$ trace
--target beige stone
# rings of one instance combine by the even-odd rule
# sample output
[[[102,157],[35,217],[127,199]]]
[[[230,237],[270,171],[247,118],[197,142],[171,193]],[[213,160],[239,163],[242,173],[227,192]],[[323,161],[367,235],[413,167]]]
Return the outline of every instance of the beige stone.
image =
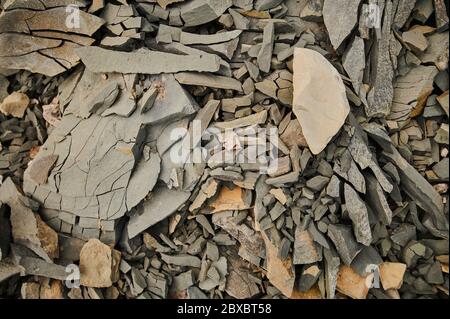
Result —
[[[337,281],[337,290],[341,293],[354,299],[365,299],[368,293],[370,284],[372,281],[374,274],[372,273],[367,276],[368,277],[363,277],[356,273],[351,267],[346,265],[342,265],[339,270]]]
[[[19,92],[13,92],[12,94],[5,98],[0,106],[0,111],[5,115],[10,115],[19,118],[23,118],[26,110],[30,103],[30,100],[26,94]]]
[[[229,189],[228,187],[222,187],[217,198],[210,204],[213,210],[212,213],[215,213],[230,210],[243,210],[251,208],[248,202],[247,204],[244,197],[245,193],[244,189],[237,187],[233,189]]]
[[[404,275],[406,270],[406,264],[401,263],[385,262],[380,265],[379,269],[380,273],[380,277],[382,285],[385,290],[392,289],[398,289],[402,286],[403,280]]]
[[[283,190],[280,188],[276,188],[278,189],[272,189],[270,190],[270,194],[271,194],[283,205],[285,205],[287,201],[287,197]]]
[[[312,153],[317,154],[321,152],[340,129],[344,123],[346,119],[350,109],[346,94],[345,86],[337,70],[319,53],[310,49],[296,48],[294,52],[294,70],[293,83],[294,89],[293,110],[299,121],[305,138]]]
[[[90,239],[83,247],[80,253],[80,265],[81,285],[89,287],[100,288],[105,288],[109,287],[118,280],[119,273],[118,269],[120,261],[120,252],[113,249],[96,239]]]

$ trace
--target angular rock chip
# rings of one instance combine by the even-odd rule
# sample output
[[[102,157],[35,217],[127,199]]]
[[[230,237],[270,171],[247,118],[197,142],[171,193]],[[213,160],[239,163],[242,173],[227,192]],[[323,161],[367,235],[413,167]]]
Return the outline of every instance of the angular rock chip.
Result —
[[[227,259],[230,264],[229,270],[229,274],[227,278],[225,290],[229,295],[235,298],[240,299],[246,299],[253,298],[260,293],[260,291],[257,284],[248,277],[253,273],[251,271],[244,261],[235,253],[230,256],[229,255]]]
[[[390,208],[383,190],[379,182],[372,176],[366,174],[367,190],[367,195],[366,199],[368,203],[374,211],[377,214],[384,225],[390,225],[392,221],[392,216],[393,214]]]
[[[37,209],[37,203],[23,195],[19,190],[12,180],[9,178],[4,181],[0,187],[0,202],[8,205],[11,209],[11,213],[10,220],[11,222],[12,236],[14,243],[20,244],[28,248],[40,257],[50,262],[51,259],[43,245],[46,241],[41,241],[40,235],[46,235],[43,226],[39,227],[37,218],[32,209]]]
[[[274,39],[275,35],[274,30],[274,22],[270,22],[264,27],[263,40],[257,59],[257,62],[260,70],[267,73],[270,71]]]
[[[207,23],[220,17],[228,8],[232,6],[232,0],[193,0],[179,6],[181,13],[181,17],[184,22],[184,26],[187,27],[196,26]]]
[[[348,296],[354,299],[366,299],[369,290],[370,284],[372,281],[374,276],[373,272],[365,277],[358,275],[350,266],[342,265],[339,270],[339,273],[337,281],[337,290],[343,294]]]
[[[375,62],[374,70],[375,78],[367,97],[367,105],[365,105],[365,112],[368,117],[378,117],[388,115],[391,109],[393,94],[393,88],[392,84],[394,77],[394,72],[390,54],[390,46],[392,39],[391,27],[392,17],[392,2],[387,2],[384,11],[384,16],[381,31],[381,38],[375,42],[375,46],[372,50],[373,58]]]
[[[350,226],[340,225],[328,225],[328,236],[333,242],[336,247],[338,253],[342,260],[346,265],[350,265],[353,260],[358,254],[364,246],[358,244],[354,238],[353,233]]]
[[[294,77],[293,81],[294,89],[294,95],[293,110],[299,121],[305,138],[312,153],[317,154],[321,152],[340,129],[346,119],[350,109],[345,91],[345,87],[339,74],[335,68],[319,53],[310,49],[296,48],[294,55]],[[327,95],[323,95],[323,88],[322,83],[328,83]]]
[[[127,227],[129,237],[133,238],[144,230],[166,218],[176,211],[180,206],[186,202],[190,195],[190,193],[168,189],[166,186],[158,186],[151,194],[150,199],[144,202],[142,206],[138,208],[137,212],[131,216],[130,220]]]
[[[409,164],[395,148],[391,146],[391,153],[385,152],[384,153],[397,167],[400,175],[402,187],[409,196],[416,201],[417,205],[421,207],[426,212],[432,216],[435,226],[439,229],[448,231],[448,222],[445,218],[444,213],[444,206],[440,196],[437,192],[431,185],[414,167]]]
[[[349,216],[353,223],[354,232],[356,237],[356,240],[366,246],[370,246],[372,239],[372,234],[369,222],[369,218],[367,208],[365,204],[361,199],[357,193],[352,187],[345,183],[344,188],[344,194],[346,206]]]
[[[200,44],[215,44],[229,41],[234,39],[240,36],[242,32],[241,30],[232,30],[234,31],[222,32],[208,35],[191,33],[185,32],[181,32],[180,37],[180,43],[187,45]]]
[[[119,279],[119,269],[121,254],[119,251],[113,249],[96,239],[90,239],[83,247],[80,253],[80,284],[87,287],[104,288],[109,287]]]
[[[30,100],[26,94],[18,92],[13,92],[12,94],[6,97],[0,105],[0,112],[7,116],[10,115],[19,118],[23,118],[26,110],[30,104]]]
[[[345,53],[343,57],[343,66],[352,81],[353,88],[354,88],[356,93],[359,94],[363,79],[364,71],[366,66],[364,40],[359,37],[355,37],[351,44]]]
[[[30,166],[29,173],[30,178],[34,180],[37,184],[43,184],[47,182],[48,175],[49,173],[53,168],[58,158],[58,155],[50,155],[48,156],[39,158]]]
[[[246,192],[243,188],[235,187],[234,189],[230,189],[227,187],[222,187],[217,198],[211,203],[208,205],[212,208],[212,213],[216,213],[224,211],[235,210],[244,210],[249,209],[251,204],[246,197]]]
[[[339,48],[342,42],[348,37],[358,21],[358,10],[361,0],[343,0],[339,1],[331,0],[324,0],[322,12],[325,25],[329,33],[331,42],[336,51]]]
[[[383,262],[379,267],[379,273],[382,285],[384,290],[393,289],[400,289],[402,285],[405,272],[407,267],[406,264],[401,263],[389,262]]]
[[[216,88],[233,90],[241,92],[242,90],[242,85],[238,80],[228,77],[209,74],[205,74],[190,72],[181,72],[176,74],[175,73],[175,77],[178,82],[182,84],[191,85],[203,86]]]
[[[297,228],[295,234],[293,261],[293,265],[302,264],[311,264],[322,260],[322,250],[321,246],[314,241],[311,235],[308,230],[302,230],[299,228]]]

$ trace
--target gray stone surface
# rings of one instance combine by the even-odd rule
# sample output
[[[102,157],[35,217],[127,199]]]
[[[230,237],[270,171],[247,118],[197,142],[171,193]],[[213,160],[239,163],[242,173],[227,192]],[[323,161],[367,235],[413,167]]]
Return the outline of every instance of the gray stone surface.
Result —
[[[180,6],[181,12],[181,17],[184,22],[184,26],[196,26],[207,23],[220,17],[228,8],[232,6],[232,0],[194,0],[183,4]]]
[[[127,227],[130,238],[132,238],[149,227],[168,217],[178,209],[190,197],[190,193],[181,191],[171,190],[164,186],[158,186],[152,193],[150,199],[144,202],[131,217]]]

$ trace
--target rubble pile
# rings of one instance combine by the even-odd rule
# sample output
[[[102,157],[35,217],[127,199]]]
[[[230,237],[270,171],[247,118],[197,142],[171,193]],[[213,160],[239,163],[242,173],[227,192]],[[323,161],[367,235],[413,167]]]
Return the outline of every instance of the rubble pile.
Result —
[[[448,218],[449,147],[448,0],[59,0],[46,1],[0,0],[0,296],[29,299],[64,298],[76,299],[159,298],[193,299],[214,298],[367,299],[448,298],[449,223]]]

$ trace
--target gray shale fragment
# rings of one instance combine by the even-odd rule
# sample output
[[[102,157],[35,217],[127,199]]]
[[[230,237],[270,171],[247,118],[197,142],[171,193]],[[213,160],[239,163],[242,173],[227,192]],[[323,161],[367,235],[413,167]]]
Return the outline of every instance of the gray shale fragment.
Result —
[[[115,72],[127,74],[149,74],[174,73],[184,71],[211,72],[217,72],[220,67],[220,62],[218,58],[212,55],[205,55],[201,56],[193,55],[179,55],[161,52],[146,50],[141,50],[133,52],[122,52],[104,49],[97,47],[84,47],[76,49],[76,52],[80,57],[83,62],[92,72],[101,73]]]
[[[350,226],[342,225],[328,225],[328,236],[333,242],[342,260],[346,265],[350,265],[354,259],[363,248],[364,247],[355,241],[352,230]]]
[[[274,39],[275,35],[274,24],[271,20],[264,28],[263,37],[263,41],[257,58],[257,62],[260,70],[266,73],[270,72]]]
[[[185,27],[197,26],[209,22],[218,18],[230,7],[232,6],[232,0],[195,0],[184,3],[178,7],[181,9],[181,17],[184,23]]]
[[[174,75],[178,82],[182,84],[191,85],[203,86],[216,88],[233,90],[241,92],[242,91],[242,87],[241,83],[237,80],[232,78],[210,74],[204,74],[192,72],[181,72]]]
[[[354,232],[356,237],[357,241],[367,246],[371,245],[372,236],[367,208],[365,204],[361,199],[355,190],[349,185],[345,183],[344,188],[344,194],[346,206],[349,216],[353,223]]]
[[[127,227],[129,237],[132,238],[151,226],[166,218],[176,211],[190,197],[190,193],[168,189],[166,186],[160,186],[151,193],[150,199],[144,202],[131,217]]]
[[[189,33],[187,32],[181,32],[180,37],[180,43],[185,45],[202,44],[215,44],[229,41],[239,37],[242,31],[238,30],[233,30],[235,31],[222,32],[214,34],[209,35]]]
[[[395,148],[391,146],[391,153],[383,153],[397,166],[403,188],[410,197],[416,201],[418,206],[422,208],[426,212],[432,216],[435,227],[439,229],[448,233],[449,226],[444,214],[444,207],[441,198],[437,192],[432,186],[414,167],[409,164]]]
[[[384,10],[384,17],[381,32],[381,38],[377,39],[372,50],[373,58],[376,64],[373,71],[374,76],[373,84],[367,98],[368,104],[365,108],[366,115],[369,117],[375,117],[386,116],[389,114],[393,97],[393,86],[394,72],[390,54],[390,46],[392,34],[391,32],[392,10],[392,2],[388,1]]]

